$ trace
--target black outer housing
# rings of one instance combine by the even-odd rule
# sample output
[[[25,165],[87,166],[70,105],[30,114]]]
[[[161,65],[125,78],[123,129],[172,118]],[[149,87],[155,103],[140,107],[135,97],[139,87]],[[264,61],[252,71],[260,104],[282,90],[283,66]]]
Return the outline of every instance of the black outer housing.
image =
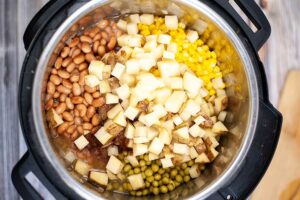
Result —
[[[217,200],[231,199],[238,200],[245,199],[249,196],[261,179],[269,165],[275,151],[278,141],[280,133],[282,121],[282,115],[269,103],[267,84],[265,73],[257,52],[269,37],[270,33],[270,25],[260,9],[252,0],[235,0],[245,13],[253,22],[257,26],[258,30],[255,34],[250,29],[236,12],[232,9],[227,0],[201,0],[213,9],[228,22],[236,32],[246,48],[249,54],[253,64],[259,88],[259,117],[253,141],[240,171],[221,189],[206,199]],[[32,93],[31,89],[33,84],[34,74],[41,53],[45,38],[49,38],[49,34],[53,33],[63,20],[67,18],[67,10],[73,6],[76,0],[51,0],[36,16],[29,25],[24,36],[24,42],[27,52],[22,69],[19,86],[19,111],[21,125],[29,150],[17,164],[12,171],[12,180],[17,190],[24,199],[42,199],[38,193],[32,188],[25,178],[26,174],[32,171],[52,194],[57,199],[81,199],[67,186],[63,182],[55,170],[53,169],[40,151],[40,145],[37,141],[31,110]]]

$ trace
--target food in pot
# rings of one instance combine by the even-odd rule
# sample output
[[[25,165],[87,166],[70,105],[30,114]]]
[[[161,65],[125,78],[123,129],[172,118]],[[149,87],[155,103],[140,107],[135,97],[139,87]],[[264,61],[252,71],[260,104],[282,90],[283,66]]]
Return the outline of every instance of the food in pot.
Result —
[[[124,192],[137,196],[152,194],[156,195],[172,191],[182,184],[200,176],[206,164],[213,162],[218,155],[219,139],[228,131],[224,123],[227,114],[226,109],[228,102],[225,90],[226,86],[222,79],[223,73],[219,67],[216,53],[208,48],[201,39],[203,33],[189,28],[175,16],[168,16],[160,17],[149,14],[134,14],[116,21],[105,19],[69,40],[63,48],[52,69],[47,86],[47,92],[45,103],[48,124],[54,141],[65,153],[64,157],[74,171],[84,178],[88,182],[110,191]]]

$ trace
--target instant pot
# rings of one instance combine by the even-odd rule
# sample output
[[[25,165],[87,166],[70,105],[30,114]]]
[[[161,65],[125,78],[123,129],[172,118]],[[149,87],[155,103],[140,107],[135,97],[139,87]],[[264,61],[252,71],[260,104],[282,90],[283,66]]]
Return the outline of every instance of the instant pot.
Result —
[[[152,13],[158,15],[174,14],[199,31],[205,24],[209,33],[206,43],[218,53],[220,65],[229,66],[233,69],[224,77],[227,87],[227,94],[229,98],[229,114],[225,122],[230,131],[221,141],[220,155],[205,171],[200,177],[178,188],[170,193],[158,196],[150,196],[145,198],[164,199],[185,199],[240,200],[248,197],[262,178],[274,154],[279,137],[282,121],[282,116],[269,102],[266,76],[261,62],[257,53],[268,38],[271,31],[269,23],[261,10],[254,0],[236,0],[232,1],[224,0],[93,0],[89,1],[77,0],[50,0],[36,15],[30,23],[24,35],[24,42],[27,52],[24,62],[20,80],[18,100],[21,125],[29,150],[12,170],[12,182],[23,199],[42,199],[25,178],[30,171],[37,177],[56,199],[143,199],[143,197],[132,197],[124,194],[93,190],[89,186],[81,184],[79,178],[74,174],[66,169],[60,150],[52,144],[48,132],[43,105],[47,81],[50,70],[65,42],[79,32],[103,18],[115,18],[132,13]],[[252,30],[232,6],[233,1],[254,24],[256,30]]]

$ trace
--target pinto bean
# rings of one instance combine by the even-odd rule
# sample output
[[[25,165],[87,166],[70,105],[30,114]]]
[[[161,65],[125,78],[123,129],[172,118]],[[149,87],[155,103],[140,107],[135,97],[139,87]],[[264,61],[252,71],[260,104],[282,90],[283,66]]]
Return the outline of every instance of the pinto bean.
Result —
[[[88,104],[92,104],[93,98],[93,96],[92,95],[88,93],[84,93],[84,97],[86,101]]]
[[[111,37],[111,38],[108,44],[107,43],[107,48],[110,50],[114,49],[116,45],[117,41],[116,37]]]
[[[62,115],[63,119],[64,119],[69,122],[72,122],[74,119],[73,115],[71,113],[67,112],[63,112]]]
[[[77,83],[73,83],[73,92],[74,96],[77,96],[81,95],[81,88],[79,84]]]
[[[57,87],[57,91],[60,93],[66,94],[70,94],[71,92],[72,91],[68,88],[62,85],[60,85]]]
[[[99,107],[103,106],[105,103],[105,99],[103,97],[99,97],[101,98],[94,99],[92,103],[92,106],[96,108]]]
[[[85,53],[90,53],[92,51],[91,47],[89,43],[84,42],[83,44],[82,42],[81,50]]]
[[[53,95],[54,94],[56,89],[55,90],[55,86],[54,83],[50,82],[48,82],[47,87],[47,93]]]
[[[80,40],[78,37],[73,38],[70,42],[69,45],[70,48],[77,46],[79,44]]]
[[[89,106],[87,110],[87,111],[86,115],[89,119],[93,117],[96,112],[96,111],[95,107],[91,106]]]
[[[67,97],[65,102],[67,106],[68,109],[73,110],[74,109],[74,105],[69,97]]]
[[[66,109],[66,103],[61,103],[56,107],[55,111],[58,113],[56,114],[60,114],[63,113]]]
[[[58,70],[58,76],[65,79],[69,79],[70,77],[70,75],[67,71],[63,70]]]
[[[49,79],[52,83],[56,85],[60,85],[61,83],[61,78],[59,76],[55,75],[51,75]]]
[[[72,89],[73,85],[72,84],[69,80],[65,79],[62,81],[62,85],[69,89]]]
[[[64,123],[60,125],[57,129],[57,132],[60,134],[64,133],[68,128],[69,127],[69,123],[68,122],[64,122]]]
[[[70,57],[68,57],[64,59],[62,63],[62,67],[66,67],[72,62],[72,58]]]
[[[68,47],[64,47],[61,52],[60,56],[63,58],[64,58],[68,57],[70,52],[70,48]]]
[[[63,58],[62,57],[58,57],[54,65],[54,66],[56,69],[60,69],[62,65],[63,61]]]
[[[73,60],[75,64],[79,64],[78,65],[84,62],[85,61],[85,57],[84,54],[80,54],[76,56],[76,58],[75,56]]]

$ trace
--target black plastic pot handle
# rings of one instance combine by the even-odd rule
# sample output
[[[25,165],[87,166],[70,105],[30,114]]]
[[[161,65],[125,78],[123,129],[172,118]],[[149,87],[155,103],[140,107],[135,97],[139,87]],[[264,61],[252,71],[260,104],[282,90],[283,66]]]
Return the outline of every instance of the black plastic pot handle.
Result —
[[[271,28],[269,22],[261,9],[258,5],[254,0],[234,0],[235,2],[252,22],[256,27],[258,31],[254,32],[253,32],[249,26],[241,17],[228,1],[230,0],[214,0],[222,7],[223,7],[234,20],[239,23],[240,26],[247,36],[251,43],[257,52],[261,47],[262,47],[269,37],[271,33]]]
[[[66,199],[66,197],[57,190],[49,181],[45,176],[36,163],[34,159],[29,152],[26,152],[25,154],[18,163],[14,167],[11,175],[12,181],[16,189],[20,195],[24,200],[41,200],[43,199],[39,194],[31,185],[26,179],[26,175],[31,172],[35,175],[50,193],[57,199],[62,200]]]
[[[242,200],[247,198],[253,191],[263,176],[267,169],[271,161],[276,149],[280,134],[282,122],[282,116],[268,101],[267,103],[260,99],[259,115],[256,133],[254,137],[253,142],[246,157],[245,162],[242,168],[236,178],[225,188],[214,194],[216,197],[211,199],[220,199],[220,196],[227,200]]]
[[[51,0],[45,4],[33,18],[27,27],[24,34],[23,39],[24,45],[26,50],[28,49],[31,43],[42,28],[46,26],[50,19],[58,12],[67,4],[73,0]]]

